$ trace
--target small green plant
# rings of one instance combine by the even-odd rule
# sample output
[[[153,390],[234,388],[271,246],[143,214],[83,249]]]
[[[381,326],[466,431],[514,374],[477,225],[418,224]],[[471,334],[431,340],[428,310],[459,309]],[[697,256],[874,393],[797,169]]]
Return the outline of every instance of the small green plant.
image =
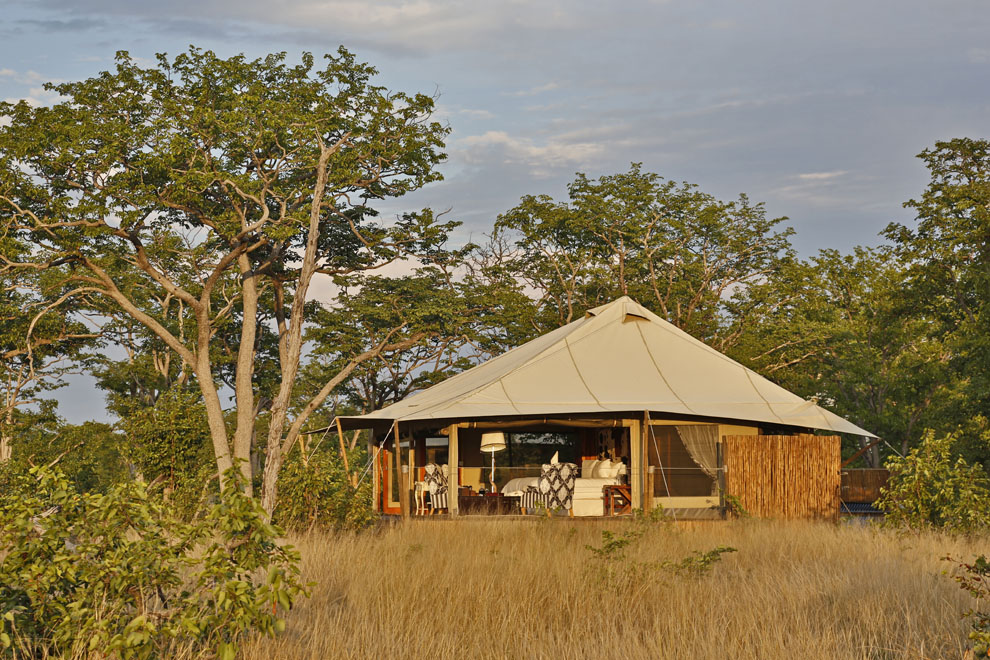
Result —
[[[660,525],[668,526],[673,523],[673,519],[660,504],[655,504],[653,508],[646,511],[642,509],[634,509],[632,513],[635,522],[645,526]]]
[[[966,591],[975,599],[981,602],[990,601],[990,561],[983,555],[979,555],[971,562],[963,562],[946,555],[944,559],[956,564],[951,577],[959,583],[960,587]],[[969,636],[973,644],[972,650],[976,658],[990,658],[990,611],[970,609],[964,616],[970,619],[972,629]]]
[[[724,497],[726,513],[732,517],[741,519],[750,518],[751,514],[745,509],[739,497],[738,496],[726,493]]]
[[[276,542],[282,531],[268,523],[259,503],[238,488],[239,471],[227,473],[231,484],[201,520],[187,523],[142,483],[127,483],[113,487],[105,494],[77,493],[62,472],[47,467],[34,468],[0,499],[0,651],[27,657],[41,656],[142,658],[211,653],[224,660],[233,659],[240,641],[248,634],[274,635],[286,626],[281,616],[306,589],[299,577],[297,552]]]
[[[937,439],[932,431],[927,431],[919,446],[903,457],[894,457],[886,463],[891,475],[876,504],[885,514],[885,525],[915,529],[936,528],[959,533],[972,533],[990,527],[990,482],[982,467],[968,464],[960,457],[953,459],[953,447],[958,439],[954,433]]]
[[[625,559],[625,548],[628,546],[642,534],[638,531],[626,531],[618,535],[608,530],[601,531],[601,545],[598,547],[590,545],[585,546],[596,558],[606,562],[618,562]]]
[[[605,584],[613,585],[619,580],[631,583],[654,576],[661,572],[688,577],[699,578],[708,574],[716,563],[720,562],[723,554],[737,552],[736,548],[728,546],[719,546],[706,552],[696,550],[689,556],[677,561],[647,562],[627,561],[626,549],[643,537],[648,530],[643,527],[638,527],[616,534],[606,529],[601,532],[601,546],[585,545],[599,562],[590,566],[591,570],[598,571],[601,581]]]
[[[690,555],[678,561],[665,561],[660,564],[661,568],[665,569],[675,574],[690,577],[700,577],[709,573],[714,565],[721,560],[723,554],[737,552],[736,548],[729,546],[719,546],[706,552],[700,551],[695,551]]]

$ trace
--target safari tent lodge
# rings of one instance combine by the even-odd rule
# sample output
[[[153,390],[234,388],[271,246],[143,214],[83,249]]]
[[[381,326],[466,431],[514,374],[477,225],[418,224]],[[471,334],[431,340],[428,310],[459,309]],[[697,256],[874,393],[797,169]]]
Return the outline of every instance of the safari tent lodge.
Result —
[[[661,507],[682,519],[723,517],[728,502],[736,502],[755,515],[779,517],[836,518],[839,508],[840,433],[873,438],[873,434],[784,389],[692,337],[625,296],[587,312],[584,317],[385,408],[366,415],[337,419],[341,429],[370,429],[369,452],[373,456],[374,506],[381,513],[397,515],[531,515],[608,516]]]

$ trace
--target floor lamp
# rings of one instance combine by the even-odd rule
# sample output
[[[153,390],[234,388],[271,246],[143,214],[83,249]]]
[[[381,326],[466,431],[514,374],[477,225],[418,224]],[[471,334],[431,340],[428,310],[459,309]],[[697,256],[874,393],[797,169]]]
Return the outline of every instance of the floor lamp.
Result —
[[[505,434],[501,432],[482,433],[480,448],[482,452],[491,452],[491,472],[490,479],[493,493],[498,492],[494,482],[495,460],[495,453],[502,450],[506,449],[506,443]]]

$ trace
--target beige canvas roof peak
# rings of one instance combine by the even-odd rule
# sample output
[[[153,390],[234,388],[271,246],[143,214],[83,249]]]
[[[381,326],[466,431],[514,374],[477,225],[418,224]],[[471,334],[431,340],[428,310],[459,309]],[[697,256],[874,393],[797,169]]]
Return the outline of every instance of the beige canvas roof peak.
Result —
[[[479,418],[647,411],[654,413],[785,425],[876,437],[867,431],[825,409],[790,392],[675,327],[625,295],[609,303],[588,310],[583,317],[387,407],[364,416],[344,418],[350,427],[388,422],[437,419],[466,421]]]

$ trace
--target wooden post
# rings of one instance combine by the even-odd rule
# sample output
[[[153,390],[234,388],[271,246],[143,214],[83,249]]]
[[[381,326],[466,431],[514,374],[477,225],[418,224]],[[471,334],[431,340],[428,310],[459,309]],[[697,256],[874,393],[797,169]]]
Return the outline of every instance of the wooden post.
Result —
[[[453,424],[448,427],[448,465],[449,469],[448,484],[448,511],[451,516],[458,516],[458,501],[460,477],[459,460],[458,425]]]
[[[633,509],[642,509],[644,505],[642,496],[644,491],[645,473],[645,465],[643,459],[643,451],[644,445],[642,427],[640,420],[629,420],[630,448],[630,479],[631,505]]]
[[[416,451],[414,445],[414,434],[410,431],[408,435],[408,445],[407,472],[404,481],[405,489],[405,499],[407,506],[413,502],[414,498],[414,485],[416,480],[415,475],[416,458],[415,457]],[[406,516],[411,515],[407,507]]]
[[[641,495],[644,511],[648,513],[647,506],[653,507],[652,492],[647,495],[646,486],[648,480],[646,478],[646,471],[649,465],[649,450],[650,446],[653,441],[653,432],[651,426],[651,420],[649,411],[644,411],[642,433],[642,461],[644,468],[643,491]],[[652,478],[650,482],[652,485]]]
[[[724,443],[720,441],[716,443],[716,455],[717,483],[719,494],[719,510],[721,518],[726,518],[725,493],[726,484],[725,477]]]
[[[348,458],[344,442],[342,426],[339,417],[335,417],[336,426],[337,430],[341,454],[343,461],[345,473],[348,477],[349,481],[355,483],[350,474]]]
[[[393,443],[395,459],[394,461],[395,469],[394,479],[396,483],[400,508],[400,512],[403,518],[408,517],[408,505],[402,471],[401,446],[398,421],[394,421],[392,429]]]
[[[380,478],[380,457],[377,453],[376,434],[372,429],[368,434],[367,449],[368,456],[372,458],[372,489],[373,511],[380,512],[381,508],[379,499],[382,495],[382,482]]]

